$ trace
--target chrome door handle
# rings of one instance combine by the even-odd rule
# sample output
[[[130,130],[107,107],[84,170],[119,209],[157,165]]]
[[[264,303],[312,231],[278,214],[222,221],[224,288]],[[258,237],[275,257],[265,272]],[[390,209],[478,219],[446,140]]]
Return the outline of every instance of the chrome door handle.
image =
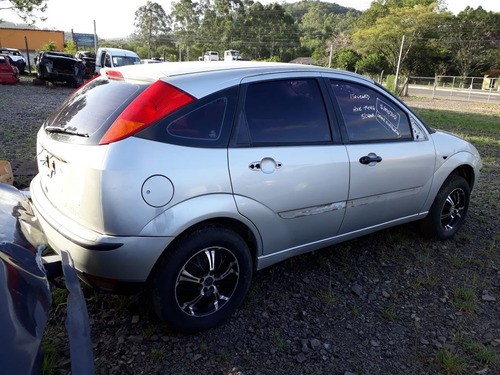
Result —
[[[254,171],[261,171],[266,174],[269,174],[282,167],[282,163],[274,160],[274,159],[268,157],[264,158],[260,161],[256,161],[249,164],[248,168]]]

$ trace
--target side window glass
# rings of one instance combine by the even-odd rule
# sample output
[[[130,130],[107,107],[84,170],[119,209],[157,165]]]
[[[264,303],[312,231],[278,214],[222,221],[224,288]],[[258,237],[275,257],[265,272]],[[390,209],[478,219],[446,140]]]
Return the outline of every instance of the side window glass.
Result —
[[[318,83],[315,79],[291,79],[287,80],[270,81],[248,84],[244,108],[244,113],[239,122],[239,135],[246,136],[238,139],[238,143],[250,143],[254,145],[324,143],[332,140],[329,123],[322,95]]]
[[[112,66],[111,63],[110,55],[108,54],[106,54],[105,59],[104,66],[106,67],[110,67]]]
[[[410,121],[413,133],[413,137],[414,141],[425,141],[428,139],[424,130],[412,116],[410,116]]]
[[[372,141],[409,140],[413,140],[411,128],[407,114],[388,98],[382,95],[376,91],[360,84],[337,81],[331,80],[331,86],[339,104],[342,116],[344,120],[349,141],[355,142]]]
[[[167,126],[167,130],[168,134],[175,137],[188,138],[202,140],[210,140],[215,141],[219,139],[225,115],[227,102],[227,98],[218,98],[176,119]]]

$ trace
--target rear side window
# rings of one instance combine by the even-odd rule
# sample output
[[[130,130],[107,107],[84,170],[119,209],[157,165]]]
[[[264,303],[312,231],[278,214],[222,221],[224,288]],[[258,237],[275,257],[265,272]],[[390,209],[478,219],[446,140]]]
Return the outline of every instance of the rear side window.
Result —
[[[227,147],[236,106],[239,88],[237,85],[220,91],[194,101],[134,135],[134,136],[159,142],[167,143],[192,147],[217,148],[222,148]]]
[[[184,138],[188,138],[202,140],[210,140],[214,141],[219,140],[226,110],[227,98],[225,97],[221,97],[207,103],[176,119],[167,126],[167,131],[171,136]]]
[[[248,144],[255,145],[289,145],[319,143],[330,142],[332,138],[327,114],[321,91],[318,82],[314,79],[289,79],[285,80],[269,81],[249,84],[247,88],[244,106],[244,113],[240,118],[238,129],[237,144],[242,145]]]
[[[94,144],[98,144],[100,139],[112,123],[129,103],[149,86],[145,84],[136,84],[123,81],[111,80],[101,78],[97,78],[87,84],[70,96],[48,119],[44,125],[44,128],[51,127],[61,128],[61,132],[51,132],[51,136],[61,141],[65,141],[73,143]]]
[[[338,102],[345,125],[348,138],[350,142],[388,141],[408,140],[412,140],[412,132],[407,114],[398,107],[393,101],[374,90],[361,84],[331,80],[331,86]]]

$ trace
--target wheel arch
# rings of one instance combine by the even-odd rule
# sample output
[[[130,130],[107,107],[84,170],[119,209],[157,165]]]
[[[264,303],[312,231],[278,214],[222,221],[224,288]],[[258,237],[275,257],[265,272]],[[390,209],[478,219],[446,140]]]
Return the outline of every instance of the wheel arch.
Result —
[[[471,191],[473,190],[475,184],[476,178],[475,173],[473,167],[467,164],[464,164],[457,167],[451,172],[447,178],[447,180],[450,176],[454,175],[459,176],[464,178],[468,184]]]
[[[204,220],[194,224],[187,228],[177,235],[173,241],[172,240],[163,251],[161,255],[156,261],[148,277],[147,283],[150,283],[153,276],[165,257],[171,249],[175,248],[176,245],[185,238],[196,231],[204,228],[213,227],[223,227],[232,230],[240,236],[244,240],[248,247],[252,261],[252,266],[254,271],[256,270],[258,251],[258,241],[259,241],[253,231],[245,224],[233,218],[223,217],[217,217]]]

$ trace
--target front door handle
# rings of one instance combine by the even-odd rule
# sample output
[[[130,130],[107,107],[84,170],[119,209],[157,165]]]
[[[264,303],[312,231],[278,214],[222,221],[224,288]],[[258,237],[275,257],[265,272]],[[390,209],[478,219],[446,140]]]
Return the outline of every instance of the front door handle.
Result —
[[[359,162],[362,164],[368,165],[374,163],[378,163],[382,161],[382,157],[372,153],[368,154],[370,155],[362,156],[359,160]]]

